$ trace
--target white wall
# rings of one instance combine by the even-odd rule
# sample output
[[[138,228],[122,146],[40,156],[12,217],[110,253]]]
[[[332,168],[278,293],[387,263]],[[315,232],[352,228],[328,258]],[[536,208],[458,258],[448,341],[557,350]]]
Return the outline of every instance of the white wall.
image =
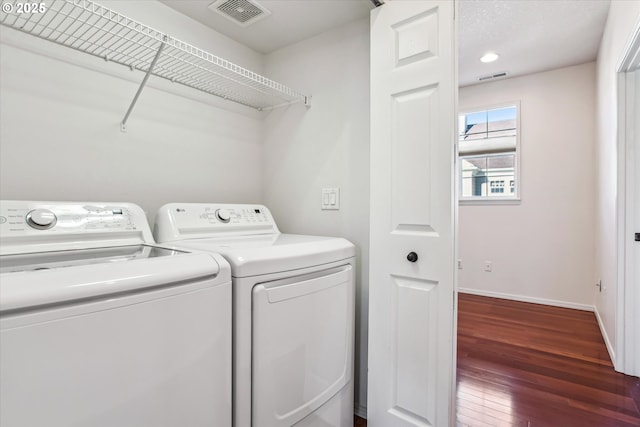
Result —
[[[520,100],[521,134],[521,203],[514,205],[461,205],[459,211],[459,256],[463,261],[463,269],[459,273],[459,287],[475,292],[499,296],[514,296],[518,299],[582,308],[593,305],[593,267],[596,181],[594,176],[596,90],[595,62],[516,78],[461,88],[459,92],[459,111]],[[493,262],[492,272],[485,272],[482,265],[485,260]]]
[[[265,203],[270,207],[282,231],[292,233],[313,234],[345,237],[357,245],[356,382],[355,404],[359,413],[365,416],[367,381],[368,283],[369,203],[369,20],[361,20],[267,55],[265,73],[276,80],[285,81],[290,85],[313,96],[310,110],[298,105],[270,112],[265,120],[264,167],[263,183]],[[322,187],[340,187],[340,211],[320,211]]]
[[[616,332],[617,252],[617,162],[617,92],[616,79],[617,69],[625,48],[640,23],[640,1],[612,1],[598,56],[597,69],[598,106],[597,111],[597,151],[596,184],[597,194],[596,249],[594,281],[601,279],[604,291],[596,295],[595,304],[601,323],[604,327],[605,339],[615,365]]]
[[[151,220],[159,205],[173,201],[260,202],[262,198],[262,116],[256,111],[232,104],[206,94],[152,77],[129,119],[127,133],[121,133],[119,125],[142,79],[143,74],[3,27],[0,62],[0,199],[132,201],[142,205]],[[263,61],[262,56],[157,2],[142,1],[116,2],[105,4],[156,28],[260,72]]]

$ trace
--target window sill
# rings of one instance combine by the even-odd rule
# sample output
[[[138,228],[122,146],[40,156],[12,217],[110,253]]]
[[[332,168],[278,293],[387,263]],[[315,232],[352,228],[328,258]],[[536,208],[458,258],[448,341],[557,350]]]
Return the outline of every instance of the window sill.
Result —
[[[459,199],[458,201],[460,206],[465,205],[517,205],[521,204],[520,198],[492,198],[490,199],[486,198],[481,199]]]

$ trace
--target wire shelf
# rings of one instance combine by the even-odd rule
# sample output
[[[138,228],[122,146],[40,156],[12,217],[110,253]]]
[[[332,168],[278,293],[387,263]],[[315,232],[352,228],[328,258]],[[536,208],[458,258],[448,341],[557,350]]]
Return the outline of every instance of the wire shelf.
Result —
[[[45,2],[30,0],[4,1],[0,17],[0,24],[74,49],[196,89],[229,100],[260,110],[298,103],[310,104],[308,97],[288,87],[170,36],[89,0],[49,0]]]

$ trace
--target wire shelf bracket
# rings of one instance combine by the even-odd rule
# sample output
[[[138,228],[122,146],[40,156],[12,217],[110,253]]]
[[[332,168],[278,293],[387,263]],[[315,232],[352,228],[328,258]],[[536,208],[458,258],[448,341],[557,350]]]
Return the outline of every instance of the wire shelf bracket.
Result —
[[[50,0],[45,3],[40,0],[14,0],[4,2],[0,15],[0,24],[67,47],[123,65],[131,69],[145,72],[145,76],[121,124],[121,129],[125,132],[128,119],[142,91],[151,75],[177,83],[262,111],[300,103],[309,108],[311,97],[168,35],[145,25],[90,0]]]
[[[126,123],[137,101],[149,78],[152,73],[155,66],[166,44],[165,42],[162,42],[159,47],[156,54],[139,87],[121,123],[121,131],[126,133]]]

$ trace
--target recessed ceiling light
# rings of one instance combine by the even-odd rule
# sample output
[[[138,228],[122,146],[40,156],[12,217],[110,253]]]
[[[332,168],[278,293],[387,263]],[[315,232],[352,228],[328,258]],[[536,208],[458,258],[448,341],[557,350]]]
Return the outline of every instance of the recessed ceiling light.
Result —
[[[489,52],[485,54],[480,58],[480,61],[484,63],[488,63],[496,61],[499,57],[499,55],[493,52]]]

